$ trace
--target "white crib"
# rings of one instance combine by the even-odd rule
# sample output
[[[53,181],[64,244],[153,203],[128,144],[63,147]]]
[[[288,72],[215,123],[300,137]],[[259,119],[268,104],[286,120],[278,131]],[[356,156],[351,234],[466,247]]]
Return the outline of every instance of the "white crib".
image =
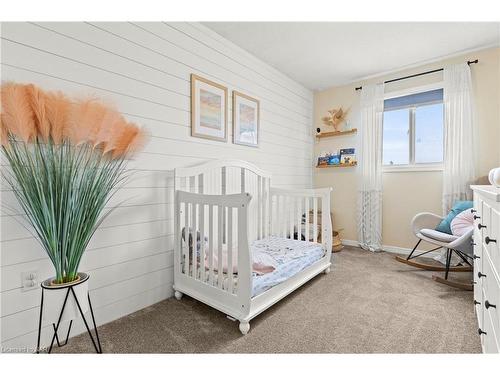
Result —
[[[270,174],[247,162],[235,160],[219,160],[188,168],[175,169],[174,287],[176,299],[180,299],[184,293],[240,321],[239,328],[242,334],[246,334],[250,328],[249,321],[321,272],[329,273],[331,264],[332,228],[330,216],[330,198],[331,188],[291,190],[272,188]],[[294,233],[305,233],[305,240],[318,239],[317,226],[318,209],[321,209],[321,234],[324,256],[292,277],[262,293],[252,297],[252,257],[249,245],[255,240],[274,236],[294,238]],[[225,262],[226,272],[217,271],[223,269],[223,247],[227,255]],[[314,223],[309,223],[311,210]],[[218,264],[213,264],[216,257]]]

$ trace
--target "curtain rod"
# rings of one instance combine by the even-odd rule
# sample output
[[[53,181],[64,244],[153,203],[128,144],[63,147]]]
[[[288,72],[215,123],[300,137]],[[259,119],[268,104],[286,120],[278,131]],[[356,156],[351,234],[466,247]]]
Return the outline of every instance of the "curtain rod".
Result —
[[[444,68],[439,68],[441,69],[437,69],[424,72],[406,76],[398,78],[385,81],[383,82],[385,83],[389,83],[407,79],[410,78],[416,77],[433,73],[439,72],[444,70]],[[467,61],[468,66],[469,65],[478,63],[478,59],[476,59],[471,61]],[[355,88],[356,91],[361,90],[362,90],[362,86],[360,86]]]

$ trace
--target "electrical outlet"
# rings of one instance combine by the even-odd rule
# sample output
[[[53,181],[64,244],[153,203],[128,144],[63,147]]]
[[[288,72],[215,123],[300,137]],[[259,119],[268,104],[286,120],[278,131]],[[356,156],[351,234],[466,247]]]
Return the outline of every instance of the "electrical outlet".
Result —
[[[33,270],[29,271],[23,272],[21,273],[22,291],[27,291],[35,289],[38,287],[38,277],[37,270]]]

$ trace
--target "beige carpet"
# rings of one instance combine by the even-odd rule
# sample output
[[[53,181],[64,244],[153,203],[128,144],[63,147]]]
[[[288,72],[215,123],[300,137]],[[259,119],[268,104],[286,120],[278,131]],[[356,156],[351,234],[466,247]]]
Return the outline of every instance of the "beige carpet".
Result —
[[[395,261],[392,254],[384,253],[374,254],[355,248],[347,248],[334,256],[334,267],[329,275],[319,275],[313,280],[251,321],[251,331],[245,336],[240,335],[237,322],[230,321],[225,315],[188,297],[178,301],[172,298],[100,327],[99,331],[104,352],[111,353],[477,353],[481,350],[474,313],[472,292],[457,290],[431,281],[431,272],[418,270]],[[85,334],[71,339],[67,346],[55,351],[60,352],[93,352],[89,337]]]

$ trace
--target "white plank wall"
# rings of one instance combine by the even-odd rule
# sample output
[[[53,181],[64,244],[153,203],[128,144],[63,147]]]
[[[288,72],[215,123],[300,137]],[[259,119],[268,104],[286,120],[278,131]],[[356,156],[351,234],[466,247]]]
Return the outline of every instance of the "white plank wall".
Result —
[[[128,119],[146,127],[152,135],[148,146],[128,165],[135,175],[110,203],[110,207],[126,200],[103,224],[96,233],[82,262],[81,269],[91,274],[90,287],[98,325],[126,315],[171,296],[173,279],[173,217],[172,170],[176,167],[193,165],[211,159],[232,158],[245,160],[273,173],[273,185],[285,187],[310,188],[312,183],[312,93],[308,90],[202,25],[195,23],[3,23],[1,30],[1,80],[36,84],[47,90],[60,90],[72,96],[96,96],[114,104]],[[53,274],[50,262],[32,235],[19,222],[22,216],[5,208],[19,208],[10,190],[2,183],[1,240],[1,349],[35,347],[40,295],[40,289],[25,292],[21,291],[21,272],[36,271],[41,281]],[[229,93],[236,90],[258,98],[261,104],[261,133],[260,148],[252,148],[190,137],[190,76],[192,72],[227,86]],[[77,323],[72,333],[83,332],[83,324]],[[51,332],[44,326],[43,339],[45,344]],[[228,125],[231,140],[231,110]]]

